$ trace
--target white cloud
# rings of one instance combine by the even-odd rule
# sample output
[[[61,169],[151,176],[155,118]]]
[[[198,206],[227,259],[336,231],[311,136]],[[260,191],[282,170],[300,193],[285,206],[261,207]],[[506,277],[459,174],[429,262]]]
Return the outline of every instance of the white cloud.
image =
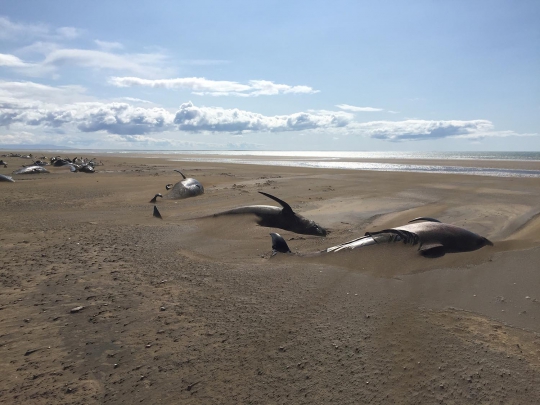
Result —
[[[122,44],[118,42],[111,42],[98,40],[94,40],[94,41],[99,48],[105,51],[110,51],[123,49],[124,48]]]
[[[136,77],[112,77],[109,81],[110,84],[119,87],[126,87],[141,86],[154,88],[177,89],[186,89],[197,95],[224,96],[229,96],[252,97],[263,95],[294,94],[311,94],[319,92],[307,86],[293,86],[281,84],[276,84],[270,81],[262,80],[250,80],[247,85],[232,81],[216,81],[198,77],[148,80]]]
[[[247,136],[251,133],[278,132],[296,132],[304,136],[316,132],[335,138],[350,135],[356,135],[395,142],[457,138],[468,139],[472,141],[489,137],[530,136],[538,134],[519,134],[513,131],[497,131],[492,122],[485,120],[425,120],[413,119],[398,121],[381,121],[359,122],[354,120],[354,114],[342,111],[313,110],[285,115],[269,116],[245,110],[216,107],[195,106],[192,102],[183,103],[176,111],[157,107],[145,106],[145,100],[128,99],[132,103],[95,101],[85,94],[85,88],[78,86],[49,86],[31,82],[14,82],[0,81],[0,126],[21,132],[40,129],[57,135],[68,134],[73,137],[81,137],[81,133],[106,133],[123,137],[123,142],[150,142],[144,136],[156,139],[152,134],[161,133],[216,133]]]
[[[55,30],[58,35],[62,38],[70,39],[74,39],[78,37],[82,34],[83,31],[73,27],[60,27]]]
[[[174,122],[180,130],[188,131],[233,132],[253,131],[258,132],[272,132],[295,131],[323,128],[344,127],[350,122],[350,115],[338,112],[331,114],[317,114],[305,112],[278,116],[269,116],[238,109],[226,109],[218,107],[197,107],[189,102],[181,105],[174,118]]]
[[[61,67],[67,65],[84,67],[98,69],[106,69],[128,71],[147,75],[150,74],[156,74],[158,70],[156,66],[164,60],[164,55],[158,54],[115,54],[107,52],[95,50],[77,49],[59,49],[53,51],[46,56],[42,63],[43,66]]]
[[[23,131],[13,133],[5,134],[0,134],[0,144],[4,145],[27,144],[35,144],[39,142],[39,137],[32,133]]]
[[[13,55],[7,54],[0,54],[0,66],[10,67],[14,68],[29,67],[33,65],[23,61],[19,58]]]
[[[48,43],[37,43],[32,46],[21,49],[26,53],[33,52],[45,51],[46,55],[42,61],[33,63],[26,62],[14,55],[6,54],[0,54],[0,65],[18,70],[21,73],[33,76],[40,76],[54,72],[60,68],[65,67],[76,66],[85,68],[114,70],[134,73],[152,77],[163,74],[166,70],[163,66],[166,59],[165,55],[159,54],[116,54],[97,50],[77,49],[60,49],[52,44]]]
[[[150,104],[155,104],[151,101],[150,101],[142,99],[130,97],[122,97],[121,99],[125,101],[137,103]]]
[[[12,82],[0,80],[0,103],[12,102],[23,103],[33,105],[38,105],[41,103],[61,104],[92,100],[93,99],[85,94],[86,90],[83,86],[75,85],[57,86],[59,87],[50,86],[28,81]]]
[[[172,129],[173,114],[162,108],[148,108],[134,107],[125,103],[109,103],[82,108],[76,117],[77,127],[80,131],[85,132],[107,131],[112,134],[129,135],[140,135],[154,132],[158,132]]]
[[[353,106],[345,104],[340,104],[335,106],[337,107],[344,110],[355,112],[377,112],[382,111],[384,110],[380,108],[368,107],[361,107]]]
[[[156,88],[163,88],[168,89],[183,88],[195,91],[206,92],[211,91],[228,93],[226,92],[241,92],[250,90],[250,86],[240,84],[236,82],[228,81],[216,81],[193,77],[193,78],[160,79],[152,80],[135,77],[112,77],[109,81],[110,84],[119,87],[127,87],[140,86]]]
[[[444,138],[455,138],[487,136],[492,136],[498,133],[500,137],[501,132],[496,132],[492,123],[487,120],[471,120],[467,121],[453,120],[407,120],[403,121],[375,121],[363,123],[355,123],[348,128],[358,135],[368,136],[372,138],[397,142],[402,141],[434,140]],[[507,131],[505,136],[517,136],[518,134],[512,131]]]
[[[20,55],[23,54],[25,55],[30,54],[40,54],[45,55],[55,50],[60,48],[59,44],[52,42],[42,41],[38,41],[31,44],[18,49],[16,53]]]
[[[83,31],[73,27],[61,27],[54,30],[47,25],[43,24],[30,24],[14,22],[6,17],[0,17],[0,39],[15,41],[34,38],[45,38],[59,40],[66,39],[70,40],[79,37]]]
[[[9,18],[5,17],[0,17],[0,39],[7,40],[12,40],[24,38],[40,36],[46,36],[49,32],[49,28],[42,24],[30,24],[16,23],[12,22]]]
[[[251,87],[255,90],[251,94],[252,96],[265,95],[290,94],[312,94],[320,92],[315,90],[308,86],[299,85],[293,86],[286,85],[280,84],[276,84],[270,81],[264,80],[250,80],[249,83]]]

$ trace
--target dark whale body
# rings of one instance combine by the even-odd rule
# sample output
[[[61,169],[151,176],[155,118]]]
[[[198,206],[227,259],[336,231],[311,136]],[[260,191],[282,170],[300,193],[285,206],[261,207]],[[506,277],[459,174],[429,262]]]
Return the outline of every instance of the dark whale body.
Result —
[[[321,236],[325,236],[327,231],[313,221],[306,218],[294,212],[289,204],[278,198],[269,194],[259,191],[260,194],[272,199],[280,204],[282,208],[273,206],[263,205],[254,205],[235,208],[230,210],[215,214],[213,216],[229,215],[252,214],[258,217],[257,223],[261,226],[278,228],[294,232],[299,234],[303,234]]]
[[[406,244],[417,245],[419,253],[424,257],[433,258],[441,257],[448,253],[470,252],[481,248],[487,245],[493,246],[492,242],[483,237],[465,229],[454,225],[442,223],[431,218],[418,218],[412,221],[423,220],[427,222],[409,224],[376,232],[368,232],[362,237],[326,249],[318,253],[333,253],[345,250],[350,250],[366,246],[384,243],[402,242]],[[277,252],[286,252],[290,251],[284,239],[278,234],[271,234],[273,250]]]

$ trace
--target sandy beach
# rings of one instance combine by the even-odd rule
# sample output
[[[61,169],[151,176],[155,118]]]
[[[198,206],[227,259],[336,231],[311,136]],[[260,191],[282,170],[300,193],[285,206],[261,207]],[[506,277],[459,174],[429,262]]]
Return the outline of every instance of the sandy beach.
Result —
[[[103,163],[94,174],[72,173],[66,168],[48,167],[50,174],[14,175],[15,183],[0,182],[0,351],[1,355],[0,404],[537,404],[540,392],[540,179],[423,173],[381,172],[199,162],[174,162],[166,156],[156,157],[95,155]],[[294,252],[315,252],[377,230],[400,225],[422,215],[467,228],[493,241],[495,246],[435,259],[422,258],[415,247],[402,245],[376,246],[325,256],[271,255],[270,232],[280,232]],[[278,205],[257,192],[268,192],[288,202],[295,211],[332,231],[324,238],[258,226],[253,216],[211,217],[215,213],[243,205],[261,204]],[[163,220],[153,218],[151,198],[182,178],[172,169],[179,169],[204,184],[205,194],[184,200],[157,200]],[[498,167],[539,170],[539,162],[497,162]],[[0,170],[6,176],[29,160],[3,157],[10,165]]]

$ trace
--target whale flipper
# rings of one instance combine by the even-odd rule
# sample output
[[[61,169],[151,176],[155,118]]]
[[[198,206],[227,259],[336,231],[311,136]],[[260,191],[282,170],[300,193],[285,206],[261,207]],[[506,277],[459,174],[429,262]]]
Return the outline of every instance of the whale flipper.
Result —
[[[431,243],[433,244],[428,244],[422,245],[422,247],[418,249],[420,253],[423,257],[432,258],[436,258],[444,256],[446,252],[444,247],[445,246],[439,243]]]
[[[157,206],[154,205],[153,212],[153,216],[157,218],[162,219],[162,217],[158,209],[157,210]]]

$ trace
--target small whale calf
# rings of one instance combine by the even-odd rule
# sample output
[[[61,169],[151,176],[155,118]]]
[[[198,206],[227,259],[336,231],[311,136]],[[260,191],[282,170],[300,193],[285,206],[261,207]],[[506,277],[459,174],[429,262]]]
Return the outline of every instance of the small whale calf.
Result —
[[[215,214],[212,216],[252,214],[258,217],[257,223],[261,226],[279,228],[301,234],[320,236],[326,236],[327,232],[325,229],[313,221],[306,218],[294,212],[288,203],[272,195],[259,191],[259,193],[279,203],[283,208],[274,206],[264,205],[259,205],[243,206]]]
[[[170,187],[169,183],[166,187],[169,192],[164,198],[171,199],[181,199],[199,196],[204,193],[204,188],[200,182],[193,178],[188,178],[179,170],[174,170],[181,174],[184,180],[178,182],[171,187]]]
[[[454,253],[474,251],[488,245],[493,247],[493,243],[486,238],[458,226],[442,223],[435,219],[421,217],[411,221],[406,225],[375,232],[368,232],[362,237],[325,249],[317,254],[333,253],[377,244],[401,242],[411,245],[418,245],[418,251],[423,257],[432,258],[442,257],[447,253]],[[285,240],[278,233],[271,233],[273,252],[289,253],[290,250]],[[412,223],[420,220],[425,222],[417,223]]]

